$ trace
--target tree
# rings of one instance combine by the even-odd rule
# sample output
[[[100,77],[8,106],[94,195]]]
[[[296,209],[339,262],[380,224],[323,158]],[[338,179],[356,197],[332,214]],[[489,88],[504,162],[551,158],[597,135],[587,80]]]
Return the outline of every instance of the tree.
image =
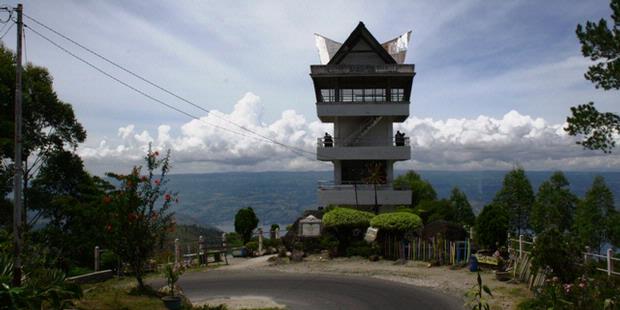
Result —
[[[419,203],[413,210],[414,212],[422,218],[425,224],[427,224],[439,220],[443,220],[452,222],[456,222],[456,213],[454,208],[450,201],[443,199],[441,200],[425,200]]]
[[[248,208],[243,208],[238,211],[235,216],[234,227],[235,225],[235,231],[242,236],[244,244],[251,240],[253,231],[257,226],[259,221],[254,211],[251,207],[246,207]]]
[[[504,206],[509,213],[510,217],[510,230],[515,231],[519,234],[527,229],[528,225],[528,219],[531,207],[534,201],[534,196],[532,187],[523,169],[518,167],[507,173],[504,178],[502,187],[496,195],[492,204],[500,204]]]
[[[103,198],[107,191],[112,190],[113,186],[105,180],[92,176],[85,171],[82,160],[74,153],[67,151],[59,151],[51,154],[43,164],[29,191],[31,209],[38,211],[32,218],[33,223],[39,218],[46,218],[46,225],[42,230],[34,232],[35,237],[46,244],[59,250],[63,259],[68,263],[77,263],[81,266],[92,266],[93,257],[91,253],[93,248],[98,245],[103,246],[105,242],[104,228],[100,225],[101,218],[105,217],[106,206],[103,205]]]
[[[474,213],[465,193],[461,191],[458,187],[454,187],[452,191],[449,200],[454,210],[454,222],[471,227],[475,224],[475,217]]]
[[[557,226],[551,226],[538,234],[532,252],[532,270],[543,270],[547,267],[551,268],[552,275],[559,277],[563,283],[568,283],[575,279],[579,274],[578,264],[581,251],[575,247],[571,240],[570,236],[559,230]]]
[[[585,27],[580,24],[577,26],[576,33],[581,45],[581,50],[584,57],[588,57],[596,63],[588,68],[585,78],[593,83],[596,88],[601,88],[605,90],[620,89],[620,0],[611,0],[610,6],[612,10],[613,27],[609,27],[606,20],[602,18],[597,22],[587,21]],[[608,154],[615,146],[614,134],[620,134],[620,116],[613,113],[601,113],[594,106],[594,102],[571,108],[572,116],[567,118],[568,126],[564,129],[571,135],[584,135],[584,140],[577,142],[587,149],[600,150]]]
[[[540,186],[533,205],[530,220],[530,224],[535,233],[540,233],[552,225],[558,228],[560,232],[571,230],[577,201],[577,197],[570,192],[569,183],[563,173],[559,171],[553,174],[548,181],[546,181]]]
[[[24,178],[23,185],[25,210],[29,205],[28,188],[32,179],[50,155],[56,152],[61,152],[68,148],[76,149],[77,145],[85,140],[86,132],[82,126],[77,120],[71,105],[60,100],[53,89],[53,78],[45,68],[27,64],[23,69],[23,116],[23,166]],[[15,86],[15,54],[0,43],[0,171],[8,171],[12,173],[0,173],[0,183],[5,184],[12,178],[13,165],[8,163],[13,161],[14,151],[14,116]],[[13,206],[2,202],[4,208]],[[24,222],[26,217],[24,213]]]
[[[404,175],[402,175],[396,178],[393,183],[396,189],[406,189],[412,191],[412,200],[411,207],[414,208],[422,201],[427,200],[433,200],[437,199],[437,195],[434,189],[431,184],[427,181],[422,179],[420,175],[413,171],[409,171]]]
[[[123,175],[108,173],[108,175],[120,182],[120,187],[104,198],[104,203],[109,206],[108,210],[107,222],[103,225],[108,234],[108,246],[120,257],[122,261],[130,265],[133,270],[139,289],[144,289],[143,279],[145,263],[153,255],[156,245],[161,243],[165,240],[166,234],[174,228],[173,214],[169,210],[173,203],[178,201],[176,195],[167,191],[166,186],[168,181],[167,176],[169,169],[169,151],[163,158],[159,158],[159,152],[153,152],[150,148],[145,158],[146,164],[146,175],[141,174],[142,170],[141,166],[134,167],[128,175]]]
[[[596,176],[591,187],[587,192],[585,198],[577,205],[573,230],[577,238],[583,246],[589,246],[593,249],[600,251],[601,245],[605,240],[606,226],[607,218],[615,213],[614,200],[612,193],[605,183],[604,178],[600,176]]]
[[[607,226],[607,234],[609,242],[616,248],[620,248],[620,212],[614,211],[609,217],[608,215]]]
[[[503,204],[491,203],[483,208],[476,221],[475,234],[476,239],[479,245],[493,249],[499,246],[505,245],[510,225],[510,216],[508,210]]]

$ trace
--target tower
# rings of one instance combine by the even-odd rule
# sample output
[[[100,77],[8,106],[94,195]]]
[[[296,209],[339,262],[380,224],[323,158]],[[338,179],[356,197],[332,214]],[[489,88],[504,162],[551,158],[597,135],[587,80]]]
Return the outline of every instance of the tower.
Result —
[[[319,206],[338,205],[346,205],[369,209],[376,205],[383,206],[410,205],[412,200],[411,191],[394,189],[392,185],[393,177],[393,164],[397,161],[409,160],[411,155],[408,138],[398,133],[393,133],[393,123],[405,121],[409,115],[411,87],[415,73],[413,64],[404,64],[408,44],[411,32],[406,33],[381,45],[367,29],[361,21],[343,44],[316,34],[316,41],[322,65],[311,65],[311,76],[314,86],[316,98],[317,115],[322,122],[334,124],[334,133],[328,133],[317,140],[317,159],[323,161],[332,161],[334,168],[333,182],[319,184],[318,195]]]

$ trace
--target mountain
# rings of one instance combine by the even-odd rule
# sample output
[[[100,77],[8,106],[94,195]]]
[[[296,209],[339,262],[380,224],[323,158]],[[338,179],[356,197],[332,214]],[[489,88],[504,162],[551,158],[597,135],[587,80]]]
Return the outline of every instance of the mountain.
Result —
[[[273,223],[284,225],[292,223],[305,209],[315,209],[317,200],[316,191],[318,180],[332,180],[332,171],[319,171],[317,172],[285,172],[182,174],[170,175],[170,189],[179,193],[180,203],[176,210],[178,223],[216,226],[225,231],[233,230],[234,215],[239,208],[250,206],[254,209],[262,223],[266,228]],[[501,187],[505,171],[419,171],[420,175],[431,183],[441,199],[449,197],[451,189],[456,186],[466,193],[476,213],[486,204],[492,200],[495,194]],[[596,175],[602,175],[618,200],[620,196],[620,172],[564,172],[571,184],[571,191],[582,198]],[[532,171],[526,173],[535,191],[554,172],[550,171]],[[398,171],[397,176],[406,171]]]

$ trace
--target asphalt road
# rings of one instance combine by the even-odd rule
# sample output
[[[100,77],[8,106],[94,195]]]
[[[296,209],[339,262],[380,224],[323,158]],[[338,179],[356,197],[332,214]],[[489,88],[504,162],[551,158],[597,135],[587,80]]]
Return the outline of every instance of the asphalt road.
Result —
[[[233,271],[215,270],[204,273],[187,273],[182,276],[179,282],[186,296],[195,301],[216,298],[251,295],[268,297],[290,309],[440,309],[463,309],[462,302],[456,298],[432,290],[385,280],[357,276],[335,275],[301,274],[263,271]]]

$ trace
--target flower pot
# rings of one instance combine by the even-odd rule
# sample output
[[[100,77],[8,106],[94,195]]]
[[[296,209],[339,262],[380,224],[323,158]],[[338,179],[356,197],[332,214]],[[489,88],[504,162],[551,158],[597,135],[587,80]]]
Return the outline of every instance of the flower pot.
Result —
[[[161,298],[164,303],[165,307],[170,310],[178,310],[182,309],[182,302],[181,297],[177,296],[166,296]]]
[[[510,272],[501,271],[497,271],[495,272],[496,278],[497,280],[502,281],[507,281],[511,279],[512,277],[512,273]]]

